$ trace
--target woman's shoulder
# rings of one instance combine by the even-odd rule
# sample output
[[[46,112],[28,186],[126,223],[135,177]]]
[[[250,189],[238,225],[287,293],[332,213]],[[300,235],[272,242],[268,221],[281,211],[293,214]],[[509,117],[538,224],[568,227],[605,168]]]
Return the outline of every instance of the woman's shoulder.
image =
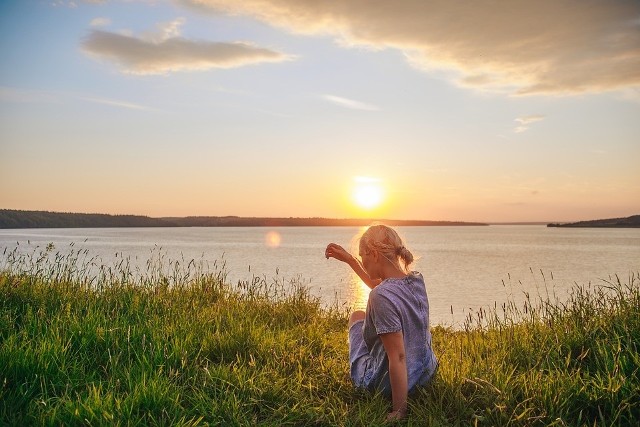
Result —
[[[411,271],[407,277],[410,277],[418,279],[424,281],[424,277],[423,276],[420,272],[416,271]]]
[[[384,280],[371,291],[372,293],[377,294],[384,293],[391,290],[396,286],[400,284],[408,283],[412,283],[418,282],[424,285],[424,279],[421,273],[416,271],[413,271],[403,277],[399,278],[389,278]]]
[[[422,274],[420,272],[416,271],[411,271],[404,277],[396,280],[404,281],[413,282],[417,281],[424,282],[424,278]]]

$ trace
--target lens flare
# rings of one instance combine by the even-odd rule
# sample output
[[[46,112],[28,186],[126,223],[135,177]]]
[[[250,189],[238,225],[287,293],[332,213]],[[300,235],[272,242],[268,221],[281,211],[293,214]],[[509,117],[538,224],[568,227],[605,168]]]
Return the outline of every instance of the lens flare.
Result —
[[[265,236],[265,242],[268,247],[275,248],[279,247],[282,239],[280,234],[278,232],[274,231],[269,231]]]

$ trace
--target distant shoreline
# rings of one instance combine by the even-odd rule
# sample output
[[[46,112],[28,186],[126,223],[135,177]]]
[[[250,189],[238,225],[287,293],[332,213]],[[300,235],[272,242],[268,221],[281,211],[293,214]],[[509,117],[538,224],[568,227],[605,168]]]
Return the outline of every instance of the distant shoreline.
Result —
[[[585,228],[640,228],[640,215],[634,215],[629,217],[621,218],[599,219],[599,220],[582,221],[571,223],[553,223],[547,224],[547,227]]]
[[[316,227],[329,226],[367,226],[374,222],[378,222],[393,226],[488,226],[489,224],[477,222],[449,221],[373,219],[343,219],[321,218],[272,218],[225,216],[220,217],[212,216],[166,217],[157,218],[137,215],[119,215],[53,212],[45,211],[31,211],[0,209],[0,229],[55,228],[121,228],[144,227],[291,227],[312,226]]]
[[[492,222],[488,223],[478,222],[423,220],[367,219],[357,218],[331,218],[311,217],[307,218],[293,217],[284,218],[272,217],[208,216],[166,217],[157,218],[139,215],[116,215],[92,213],[77,213],[0,209],[0,229],[74,228],[93,228],[200,227],[357,227],[369,226],[373,223],[382,223],[392,226],[478,226],[501,225],[544,225],[548,227],[569,228],[640,228],[640,215],[621,218],[602,219],[569,223],[550,223],[537,221],[525,222]]]

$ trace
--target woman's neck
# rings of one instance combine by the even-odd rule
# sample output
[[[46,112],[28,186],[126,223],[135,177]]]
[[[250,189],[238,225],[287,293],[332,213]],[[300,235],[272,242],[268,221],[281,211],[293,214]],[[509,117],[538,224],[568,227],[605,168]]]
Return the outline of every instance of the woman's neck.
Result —
[[[389,263],[382,266],[380,278],[382,280],[398,278],[405,278],[408,274],[394,265]]]

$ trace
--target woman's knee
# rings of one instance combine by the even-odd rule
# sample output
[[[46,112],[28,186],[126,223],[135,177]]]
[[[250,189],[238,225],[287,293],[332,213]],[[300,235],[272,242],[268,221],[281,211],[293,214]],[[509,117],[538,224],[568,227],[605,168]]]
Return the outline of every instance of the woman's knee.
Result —
[[[365,320],[365,312],[361,310],[357,310],[352,313],[351,313],[349,321],[349,328],[355,323],[361,320]]]

